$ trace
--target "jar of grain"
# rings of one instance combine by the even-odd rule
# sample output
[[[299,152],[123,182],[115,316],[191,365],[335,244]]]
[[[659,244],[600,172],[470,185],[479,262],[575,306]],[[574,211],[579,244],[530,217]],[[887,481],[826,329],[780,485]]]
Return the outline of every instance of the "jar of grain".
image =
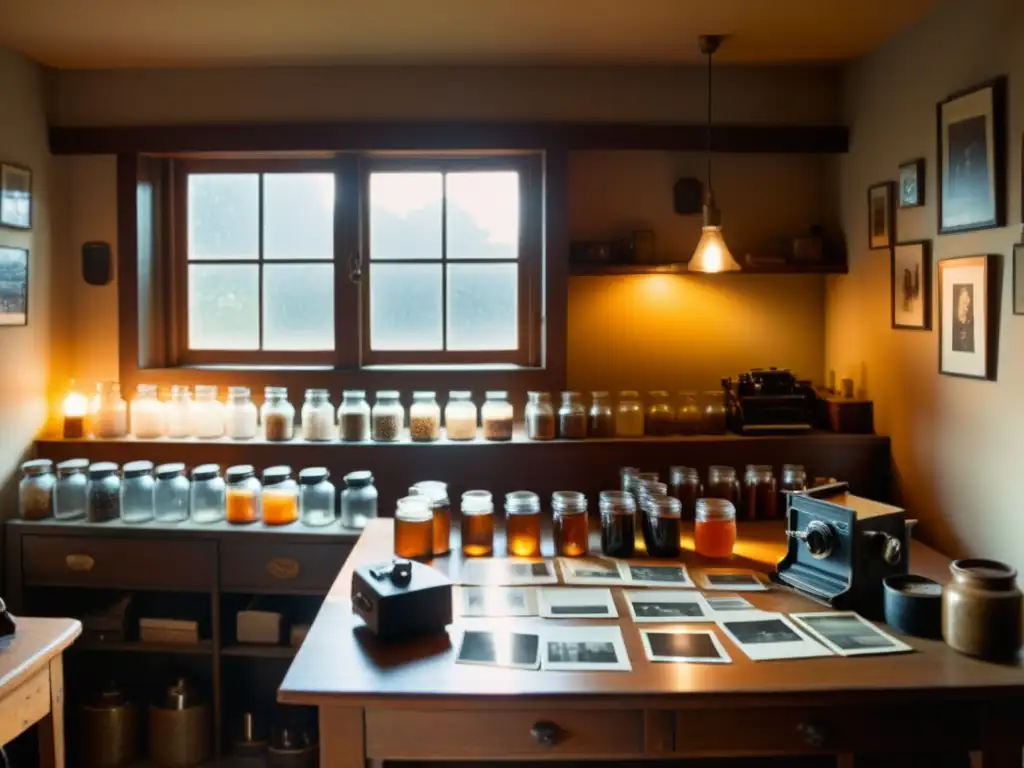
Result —
[[[370,440],[370,430],[371,410],[366,398],[365,390],[345,390],[343,394],[343,399],[338,411],[339,436],[343,442],[362,442]]]
[[[261,502],[262,484],[256,476],[254,467],[250,465],[237,465],[228,468],[226,472],[226,519],[229,524],[245,524],[258,521],[261,517]]]
[[[699,434],[701,426],[702,416],[697,400],[696,393],[685,391],[679,393],[679,404],[676,413],[676,428],[679,433],[685,435],[692,435]]]
[[[255,405],[252,401],[249,387],[228,387],[228,400],[224,412],[226,432],[229,438],[235,440],[249,440],[256,437],[258,430],[258,413]]]
[[[528,400],[524,414],[524,418],[527,438],[531,440],[549,440],[554,439],[556,430],[556,420],[554,410],[549,392],[528,392]]]
[[[191,436],[191,395],[189,387],[184,385],[172,385],[170,391],[170,398],[165,407],[166,429],[166,436],[172,438],[185,438]]]
[[[216,385],[196,385],[195,390],[195,399],[191,406],[191,434],[200,439],[217,439],[223,437],[225,430],[225,407],[218,399],[218,389]]]
[[[616,410],[615,429],[617,437],[641,437],[644,433],[644,413],[643,406],[637,391],[628,390],[619,392],[619,400]]]
[[[127,405],[121,395],[119,383],[115,382],[108,382],[99,384],[99,391],[93,420],[95,435],[100,438],[115,438],[124,437],[127,433]]]
[[[120,518],[120,493],[121,481],[118,472],[118,464],[111,462],[98,462],[90,465],[88,473],[86,518],[88,522],[94,523],[111,521]]]
[[[725,434],[727,430],[727,410],[723,390],[712,390],[704,393],[703,397],[702,418],[700,430],[702,434]]]
[[[265,390],[265,397],[260,413],[263,426],[265,439],[271,442],[281,442],[293,440],[294,435],[295,413],[294,407],[288,400],[288,388],[267,386]]]
[[[410,439],[414,442],[433,442],[440,439],[441,411],[434,391],[414,391],[412,404],[409,411],[410,429]]]
[[[482,430],[484,439],[490,441],[507,441],[512,440],[514,419],[514,410],[508,399],[507,391],[488,391],[485,395],[485,402],[481,409]]]
[[[472,401],[472,393],[468,391],[450,391],[444,414],[446,435],[448,439],[462,441],[475,439],[477,431],[477,410],[475,405]]]
[[[645,433],[653,436],[664,436],[673,434],[675,430],[675,411],[667,391],[656,390],[648,392],[648,404],[645,417]]]
[[[298,486],[292,478],[292,471],[290,467],[281,465],[265,469],[263,475],[263,486],[261,498],[263,520],[266,525],[284,525],[292,523],[298,520]]]
[[[130,413],[131,426],[133,435],[138,438],[149,439],[163,436],[165,427],[165,420],[164,403],[158,399],[158,389],[156,385],[144,384],[138,384],[136,394],[131,404]]]
[[[404,425],[404,409],[399,398],[399,392],[394,390],[384,390],[376,392],[376,401],[371,411],[372,427],[372,439],[377,442],[399,442]]]
[[[615,418],[610,396],[607,391],[595,391],[591,393],[592,403],[588,415],[588,436],[596,438],[609,438],[615,436]]]
[[[337,432],[335,422],[335,411],[327,389],[307,389],[305,393],[305,401],[301,410],[301,420],[304,439],[308,441],[328,441],[333,440]]]
[[[53,510],[53,494],[56,481],[53,471],[53,462],[48,459],[35,459],[24,462],[21,466],[22,478],[19,484],[19,514],[22,520],[38,520],[51,517]]]
[[[587,413],[580,393],[573,391],[562,392],[562,403],[558,413],[558,436],[563,439],[584,439],[587,435]]]

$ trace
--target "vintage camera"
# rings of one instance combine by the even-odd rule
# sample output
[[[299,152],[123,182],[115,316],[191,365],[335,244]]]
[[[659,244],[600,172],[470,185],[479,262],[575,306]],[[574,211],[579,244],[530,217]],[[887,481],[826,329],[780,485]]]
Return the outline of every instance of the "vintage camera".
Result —
[[[452,584],[445,576],[433,568],[424,564],[399,558],[387,562],[357,567],[353,575],[351,593],[353,612],[362,618],[368,628],[380,639],[393,640],[444,632],[447,625],[452,623]]]
[[[816,396],[809,382],[797,380],[790,370],[770,368],[752,370],[741,374],[735,379],[722,379],[728,413],[727,417],[729,428],[740,434],[775,432],[795,432],[811,430],[814,420]]]

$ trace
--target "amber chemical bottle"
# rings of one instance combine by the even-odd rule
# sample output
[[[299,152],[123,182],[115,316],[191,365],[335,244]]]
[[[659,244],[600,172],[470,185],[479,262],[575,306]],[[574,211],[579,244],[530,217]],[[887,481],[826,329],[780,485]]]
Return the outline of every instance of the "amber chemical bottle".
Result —
[[[394,534],[395,539],[394,554],[399,557],[420,560],[430,560],[433,555],[433,517],[429,500],[425,496],[415,495],[399,499],[395,515]]]
[[[585,556],[588,552],[589,533],[586,497],[581,493],[573,491],[556,491],[552,497],[552,503],[554,538],[556,554],[560,556],[575,557]]]
[[[516,491],[506,495],[505,503],[507,552],[509,556],[522,557],[535,557],[540,555],[541,522],[539,497],[534,493],[527,491]]]
[[[491,493],[487,491],[468,491],[462,495],[461,511],[462,517],[461,527],[462,549],[464,555],[472,557],[489,556],[493,555],[494,522],[493,505]]]

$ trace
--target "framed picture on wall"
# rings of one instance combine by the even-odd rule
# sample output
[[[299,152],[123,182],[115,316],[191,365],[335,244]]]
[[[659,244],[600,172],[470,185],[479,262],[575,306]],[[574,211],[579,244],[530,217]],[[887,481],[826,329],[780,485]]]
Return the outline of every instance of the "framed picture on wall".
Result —
[[[890,181],[869,186],[868,194],[869,248],[874,249],[883,249],[890,248],[894,240],[893,190],[894,184]]]
[[[1013,265],[1012,269],[1013,289],[1013,314],[1018,315],[1024,315],[1024,244],[1016,244],[1013,250]]]
[[[893,329],[931,330],[931,256],[930,241],[925,240],[898,244],[892,249],[891,262],[891,323]]]
[[[3,163],[0,167],[0,225],[20,229],[31,229],[32,223],[32,174],[30,169],[11,164]]]
[[[1000,78],[955,95],[937,105],[938,134],[938,213],[940,234],[972,231],[1005,226],[1006,217],[1006,78]]]
[[[924,202],[925,161],[922,157],[903,164],[899,166],[898,193],[898,207],[902,209],[923,206]]]
[[[996,363],[998,308],[995,304],[998,292],[994,288],[994,279],[997,273],[996,256],[982,255],[944,259],[938,262],[939,342],[939,369],[942,374],[992,380],[996,379]]]
[[[25,249],[0,246],[0,326],[26,326],[28,317],[28,282],[29,252]]]

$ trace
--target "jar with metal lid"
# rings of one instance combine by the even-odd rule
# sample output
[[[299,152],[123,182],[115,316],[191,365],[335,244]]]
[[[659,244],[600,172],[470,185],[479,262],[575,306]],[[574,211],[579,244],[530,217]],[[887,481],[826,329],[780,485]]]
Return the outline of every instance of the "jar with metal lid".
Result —
[[[541,523],[539,495],[529,491],[514,491],[506,495],[505,500],[507,552],[509,556],[522,557],[535,557],[540,556]]]
[[[638,507],[644,496],[652,486],[657,489],[656,492],[663,495],[667,493],[667,485],[661,483],[659,473],[655,472],[637,472],[634,476],[634,481],[632,485],[632,491],[638,502]]]
[[[644,513],[648,521],[645,542],[648,555],[652,557],[665,558],[678,558],[680,553],[681,519],[681,505],[678,499],[665,495],[649,497]]]
[[[562,403],[558,413],[558,436],[563,439],[584,439],[587,435],[587,413],[580,393],[572,391],[562,392]]]
[[[186,438],[192,436],[191,425],[191,393],[189,387],[185,385],[172,385],[170,389],[170,397],[164,408],[165,416],[166,436],[172,438]]]
[[[549,392],[530,391],[528,395],[528,400],[524,413],[524,419],[527,438],[531,440],[549,440],[554,439],[556,431],[556,417]]]
[[[783,464],[781,482],[779,486],[779,495],[777,511],[778,517],[782,520],[786,517],[789,506],[789,494],[807,490],[807,476],[804,466],[795,464]]]
[[[410,430],[410,439],[414,442],[433,442],[439,440],[441,429],[441,410],[434,391],[414,391],[412,403],[409,414]]]
[[[151,520],[154,515],[154,491],[153,462],[146,460],[127,462],[123,467],[123,479],[121,489],[120,512],[122,520],[127,523],[139,523]]]
[[[203,464],[194,468],[192,472],[192,480],[190,490],[190,516],[193,522],[204,524],[214,523],[223,521],[225,517],[226,497],[226,488],[224,480],[220,474],[220,466],[216,464]]]
[[[165,404],[159,400],[157,385],[139,384],[136,390],[136,395],[130,405],[130,417],[132,433],[137,438],[149,439],[163,436],[165,427]]]
[[[1022,644],[1022,595],[1016,584],[1016,569],[997,561],[981,559],[955,560],[950,566],[952,580],[942,591],[942,635],[946,643],[958,652],[988,660],[1016,660]]]
[[[217,439],[223,437],[225,433],[225,405],[218,400],[218,387],[214,385],[195,385],[195,398],[191,406],[191,433],[198,439]]]
[[[740,487],[735,468],[729,466],[711,465],[708,471],[708,482],[705,488],[705,497],[723,499],[738,507],[740,500]]]
[[[360,530],[364,529],[368,521],[378,517],[378,492],[374,484],[374,478],[371,472],[367,470],[357,470],[344,475],[345,488],[341,494],[341,525],[349,529]]]
[[[111,521],[120,518],[120,493],[121,483],[118,464],[111,462],[97,462],[90,465],[88,471],[86,516],[88,521],[95,523]]]
[[[481,409],[482,430],[484,439],[490,441],[510,441],[513,435],[514,413],[513,407],[508,399],[508,393],[504,391],[486,391],[485,396],[485,401]]]
[[[99,385],[98,397],[94,407],[93,422],[94,434],[99,438],[115,438],[124,437],[127,433],[127,404],[121,395],[119,382],[106,382]]]
[[[342,402],[338,410],[339,437],[343,442],[364,442],[370,440],[370,428],[371,410],[366,398],[365,390],[344,390]]]
[[[288,466],[281,465],[265,469],[263,473],[263,486],[261,495],[263,520],[265,525],[284,525],[292,523],[298,520],[298,487],[292,476],[292,469]]]
[[[675,433],[675,411],[668,392],[660,390],[648,392],[648,404],[645,416],[645,431],[647,435],[658,436],[666,436]]]
[[[639,437],[644,435],[644,410],[638,391],[627,390],[619,392],[619,401],[617,405],[615,422],[616,428],[616,435],[620,437]]]
[[[679,399],[675,422],[678,433],[684,435],[695,435],[700,433],[702,422],[702,410],[699,406],[696,393],[689,391],[679,392]]]
[[[576,491],[555,491],[552,496],[553,531],[556,554],[560,556],[575,557],[585,556],[589,550],[589,533],[587,509],[587,500],[584,494]]]
[[[225,516],[228,523],[233,524],[247,524],[261,520],[261,506],[262,484],[256,475],[253,465],[235,465],[226,470]]]
[[[48,459],[35,459],[24,462],[21,466],[22,478],[19,484],[19,516],[24,520],[38,520],[48,518],[53,514],[53,494],[56,481],[53,471],[53,462]]]
[[[61,520],[71,520],[80,519],[86,517],[87,497],[87,471],[89,464],[88,459],[71,459],[56,464],[56,482],[54,488],[53,513],[55,518]]]
[[[336,519],[336,496],[335,487],[329,480],[329,471],[323,467],[312,467],[300,470],[299,475],[300,497],[299,496],[300,518],[303,525],[314,527],[321,527],[333,523]],[[331,407],[332,435],[333,433],[333,415],[335,410]]]
[[[445,431],[448,439],[462,441],[475,439],[477,431],[477,410],[475,405],[472,401],[472,393],[468,391],[451,391],[444,411]]]
[[[170,523],[182,522],[188,519],[189,511],[190,482],[185,473],[185,464],[178,462],[158,465],[155,469],[155,481],[153,495],[154,517],[157,522]]]
[[[631,494],[618,491],[601,491],[599,498],[599,505],[601,520],[601,545],[603,554],[611,557],[626,558],[633,556],[635,547],[635,524],[636,502]]]
[[[704,393],[703,397],[702,414],[700,432],[704,434],[725,434],[727,430],[727,411],[723,390],[712,390]]]
[[[610,396],[607,391],[593,391],[591,395],[592,400],[588,415],[588,436],[595,438],[609,438],[615,436],[615,417]]]
[[[726,558],[732,555],[737,536],[736,515],[735,507],[730,501],[714,498],[703,498],[698,500],[696,507],[696,520],[694,528],[695,550],[699,555],[710,558]]]
[[[258,430],[258,411],[251,398],[251,393],[248,387],[233,386],[228,388],[228,398],[224,413],[226,433],[229,438],[235,440],[250,440],[256,437]]]
[[[620,490],[625,493],[636,494],[636,489],[637,478],[640,473],[639,469],[635,467],[627,467],[620,467]]]
[[[263,425],[265,439],[270,442],[279,442],[290,441],[294,438],[295,415],[295,409],[288,400],[288,388],[267,386],[264,391],[264,401],[260,411],[261,421]]]
[[[488,556],[493,555],[493,542],[495,526],[492,493],[484,490],[470,490],[461,495],[461,534],[463,555],[471,557]]]
[[[441,481],[419,481],[409,488],[409,495],[421,495],[427,498],[430,502],[433,518],[433,553],[435,557],[450,553],[451,508],[447,484]]]
[[[400,401],[399,392],[394,390],[385,390],[376,392],[376,401],[371,411],[372,425],[372,439],[377,442],[396,442],[400,440],[402,430],[404,426],[404,409]]]
[[[433,519],[429,500],[422,494],[400,498],[397,503],[394,519],[394,554],[398,557],[419,560],[428,560],[432,558],[433,542]]]
[[[696,501],[704,495],[703,488],[699,473],[695,468],[682,466],[674,466],[670,468],[669,494],[681,502],[681,515],[683,520],[691,521],[695,519]]]
[[[745,471],[742,495],[744,513],[743,520],[772,520],[777,519],[777,505],[778,501],[776,482],[772,467],[768,465],[747,465]]]
[[[329,441],[334,439],[337,431],[335,421],[335,409],[330,400],[329,390],[322,389],[306,389],[305,394],[305,400],[301,409],[300,416],[303,439],[316,442]]]

